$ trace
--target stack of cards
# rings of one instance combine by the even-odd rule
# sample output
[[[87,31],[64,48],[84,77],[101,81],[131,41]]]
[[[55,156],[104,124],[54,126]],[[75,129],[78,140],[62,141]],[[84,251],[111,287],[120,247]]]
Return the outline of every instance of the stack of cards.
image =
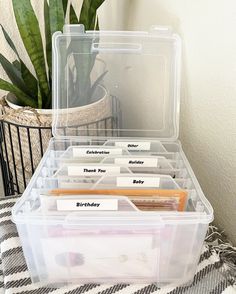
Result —
[[[69,196],[78,197],[84,196],[84,200],[88,201],[90,196],[100,195],[107,196],[111,199],[118,196],[125,197],[127,202],[135,206],[139,211],[177,211],[192,210],[191,201],[189,196],[194,194],[193,184],[183,159],[178,151],[178,147],[171,143],[162,144],[158,141],[124,141],[112,139],[104,142],[103,145],[90,142],[66,148],[63,152],[59,152],[47,162],[47,168],[42,169],[42,177],[37,178],[38,192],[45,187],[43,194],[49,196],[57,197],[67,196],[65,200],[70,201]],[[71,211],[78,210],[78,206],[75,206]],[[46,207],[44,198],[43,207]],[[53,205],[55,211],[57,206]],[[90,209],[88,205],[86,211]]]

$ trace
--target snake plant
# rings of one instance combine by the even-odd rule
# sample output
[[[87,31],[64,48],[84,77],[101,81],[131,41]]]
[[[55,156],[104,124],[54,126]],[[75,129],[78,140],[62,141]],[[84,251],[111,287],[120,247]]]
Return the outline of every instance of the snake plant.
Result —
[[[0,63],[9,78],[9,81],[0,78],[0,89],[8,91],[14,94],[17,100],[17,104],[24,106],[29,106],[35,108],[51,108],[52,102],[52,79],[51,75],[52,71],[52,45],[51,41],[52,35],[55,31],[62,31],[63,26],[68,15],[71,24],[76,24],[80,23],[84,25],[86,30],[93,30],[96,23],[96,14],[97,10],[105,0],[83,0],[82,7],[78,18],[77,15],[71,3],[66,0],[44,0],[43,4],[44,16],[44,24],[45,30],[42,34],[39,27],[39,22],[34,11],[30,0],[12,0],[14,13],[19,32],[34,69],[35,73],[31,72],[21,58],[19,53],[12,39],[2,25],[0,24],[4,37],[10,48],[14,51],[16,58],[13,62],[8,61],[0,52]],[[91,61],[87,71],[91,72]],[[95,85],[90,85],[91,89]]]

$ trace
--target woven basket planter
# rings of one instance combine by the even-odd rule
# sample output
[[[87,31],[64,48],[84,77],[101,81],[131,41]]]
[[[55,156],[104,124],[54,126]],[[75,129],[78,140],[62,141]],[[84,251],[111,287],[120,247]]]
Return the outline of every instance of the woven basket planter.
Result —
[[[47,147],[52,136],[52,111],[46,110],[45,112],[32,109],[28,107],[22,107],[15,109],[11,108],[6,102],[5,97],[1,101],[1,161],[3,175],[10,184],[4,181],[5,194],[22,193],[24,190],[41,159]],[[113,136],[112,130],[116,128],[117,123],[117,119],[113,117],[114,107],[114,101],[118,101],[106,93],[103,98],[89,105],[70,109],[69,111],[65,110],[61,110],[58,115],[59,117],[57,131],[58,135],[79,136],[94,136],[98,135]]]

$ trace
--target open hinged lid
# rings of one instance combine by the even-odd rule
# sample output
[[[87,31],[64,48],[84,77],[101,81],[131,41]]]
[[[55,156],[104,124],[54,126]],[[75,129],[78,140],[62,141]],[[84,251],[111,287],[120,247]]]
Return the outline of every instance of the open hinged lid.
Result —
[[[179,37],[172,33],[170,29],[163,27],[152,27],[149,32],[93,31],[84,32],[83,25],[65,25],[63,33],[57,32],[53,38],[53,106],[54,110],[53,127],[53,133],[54,137],[74,136],[119,137],[155,138],[165,140],[174,140],[178,137],[179,125],[180,50],[181,44]]]

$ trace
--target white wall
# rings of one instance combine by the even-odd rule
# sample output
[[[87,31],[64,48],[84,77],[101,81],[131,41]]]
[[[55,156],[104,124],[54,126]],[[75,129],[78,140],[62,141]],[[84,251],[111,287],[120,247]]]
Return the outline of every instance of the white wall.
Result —
[[[228,236],[236,243],[236,102],[236,4],[235,0],[115,0],[107,0],[99,11],[100,19],[100,28],[105,29],[111,29],[148,30],[151,24],[170,25],[181,35],[183,42],[183,56],[181,120],[181,142],[206,195],[214,207],[216,223],[225,230]],[[0,22],[4,24],[16,42],[20,51],[24,52],[23,47],[18,37],[9,0],[0,0]],[[0,51],[13,58],[4,44],[0,41]],[[34,0],[39,13],[40,2]],[[24,53],[24,58],[28,63],[28,58]]]
[[[126,2],[129,13],[129,20],[127,24],[128,29],[147,30],[153,24],[171,25],[181,36],[183,40],[183,62],[181,102],[181,139],[185,151],[207,197],[211,202],[215,210],[215,222],[222,228],[236,245],[236,30],[236,2],[232,0],[190,0],[131,0]]]

